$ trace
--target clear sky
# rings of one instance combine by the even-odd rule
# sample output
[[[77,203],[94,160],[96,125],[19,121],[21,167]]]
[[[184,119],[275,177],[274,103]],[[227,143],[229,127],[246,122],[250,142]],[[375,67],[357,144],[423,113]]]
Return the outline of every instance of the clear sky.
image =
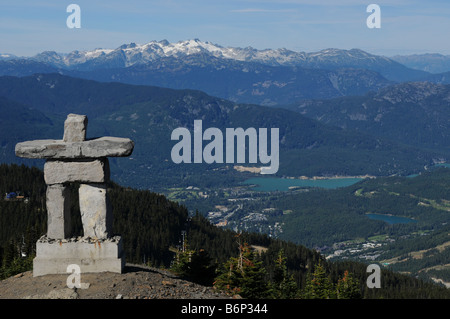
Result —
[[[10,53],[21,56],[30,56],[43,51],[69,52],[75,50],[90,50],[96,48],[107,48],[114,49],[123,44],[134,42],[141,43],[165,39],[172,42],[197,38],[224,46],[243,47],[251,46],[258,49],[279,48],[310,52],[328,48],[352,49],[359,48],[371,53],[386,55],[424,53],[432,52],[450,54],[450,0],[393,0],[389,1],[333,0],[227,0],[223,1],[207,0],[158,0],[154,1],[130,0],[0,0],[0,53]],[[81,29],[69,29],[66,24],[67,16],[66,8],[71,2],[81,7]],[[369,29],[365,23],[369,14],[365,10],[370,3],[378,4],[381,9],[381,29]]]

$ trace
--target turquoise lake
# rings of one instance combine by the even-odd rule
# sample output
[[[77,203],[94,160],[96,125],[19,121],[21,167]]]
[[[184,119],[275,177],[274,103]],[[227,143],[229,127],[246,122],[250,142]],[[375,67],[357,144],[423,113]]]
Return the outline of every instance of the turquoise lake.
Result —
[[[292,179],[273,177],[257,177],[251,178],[243,182],[243,184],[250,185],[255,185],[257,186],[251,189],[258,191],[268,192],[273,191],[288,191],[290,187],[315,187],[319,188],[332,189],[349,186],[354,184],[362,180],[364,178],[336,178],[322,179],[312,180]],[[445,167],[450,168],[450,163],[445,163],[443,164],[436,164],[435,167]],[[414,174],[407,176],[408,178],[412,178],[418,176],[418,174]]]
[[[290,187],[316,187],[321,188],[332,189],[349,186],[354,184],[362,180],[362,178],[339,178],[321,179],[313,180],[291,179],[271,177],[258,177],[254,178],[251,178],[244,181],[244,184],[249,185],[258,185],[252,189],[256,191],[288,191]]]
[[[380,220],[388,223],[389,224],[409,223],[417,222],[418,221],[409,218],[403,217],[393,216],[381,214],[365,214],[369,217],[368,218],[375,220]]]

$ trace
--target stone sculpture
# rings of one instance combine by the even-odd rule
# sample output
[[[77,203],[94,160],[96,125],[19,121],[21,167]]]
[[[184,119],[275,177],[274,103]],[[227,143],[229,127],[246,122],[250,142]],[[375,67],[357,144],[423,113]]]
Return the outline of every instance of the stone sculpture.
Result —
[[[112,236],[112,221],[113,217],[106,186],[110,174],[108,157],[119,157],[128,156],[133,152],[134,144],[129,138],[106,137],[86,140],[86,132],[88,121],[86,115],[69,114],[64,124],[64,131],[63,140],[37,140],[18,143],[15,149],[16,156],[27,158],[38,158],[47,159],[44,168],[44,178],[47,185],[46,198],[48,218],[47,234],[37,241],[36,256],[33,262],[33,276],[56,273],[66,273],[67,265],[76,264],[80,266],[82,272],[101,272],[105,271],[122,272],[125,261],[123,254],[121,236]],[[71,238],[70,195],[68,185],[75,182],[80,183],[79,192],[79,203],[84,236],[77,238]]]

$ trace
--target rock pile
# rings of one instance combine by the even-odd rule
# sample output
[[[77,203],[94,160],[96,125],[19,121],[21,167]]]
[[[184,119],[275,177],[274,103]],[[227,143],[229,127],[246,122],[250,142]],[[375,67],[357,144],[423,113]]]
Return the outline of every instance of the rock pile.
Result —
[[[78,264],[84,272],[101,272],[106,271],[121,272],[125,263],[120,238],[112,241],[105,241],[103,245],[97,245],[98,240],[105,240],[112,236],[112,220],[113,216],[108,196],[106,184],[110,177],[109,162],[107,157],[119,157],[128,156],[133,152],[134,144],[129,138],[104,137],[86,140],[86,133],[88,120],[85,115],[69,114],[64,124],[64,134],[62,140],[37,140],[18,143],[15,150],[17,156],[28,158],[38,158],[47,159],[44,168],[44,178],[47,185],[46,199],[48,218],[47,239],[59,240],[59,246],[43,238],[36,243],[37,255],[33,264],[33,275],[38,276],[46,274],[65,273],[69,264]],[[79,203],[83,227],[84,237],[94,239],[94,243],[81,241],[67,240],[71,235],[70,199],[69,184],[76,182],[81,183],[79,189]]]

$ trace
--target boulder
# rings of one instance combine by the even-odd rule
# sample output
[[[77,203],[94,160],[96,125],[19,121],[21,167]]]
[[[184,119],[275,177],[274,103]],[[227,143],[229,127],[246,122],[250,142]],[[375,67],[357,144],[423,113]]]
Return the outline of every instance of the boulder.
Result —
[[[107,158],[102,158],[100,159],[79,159],[67,161],[61,160],[47,160],[44,166],[44,178],[47,185],[67,183],[68,182],[101,183],[106,183],[109,179],[110,173],[109,166],[109,162]]]

